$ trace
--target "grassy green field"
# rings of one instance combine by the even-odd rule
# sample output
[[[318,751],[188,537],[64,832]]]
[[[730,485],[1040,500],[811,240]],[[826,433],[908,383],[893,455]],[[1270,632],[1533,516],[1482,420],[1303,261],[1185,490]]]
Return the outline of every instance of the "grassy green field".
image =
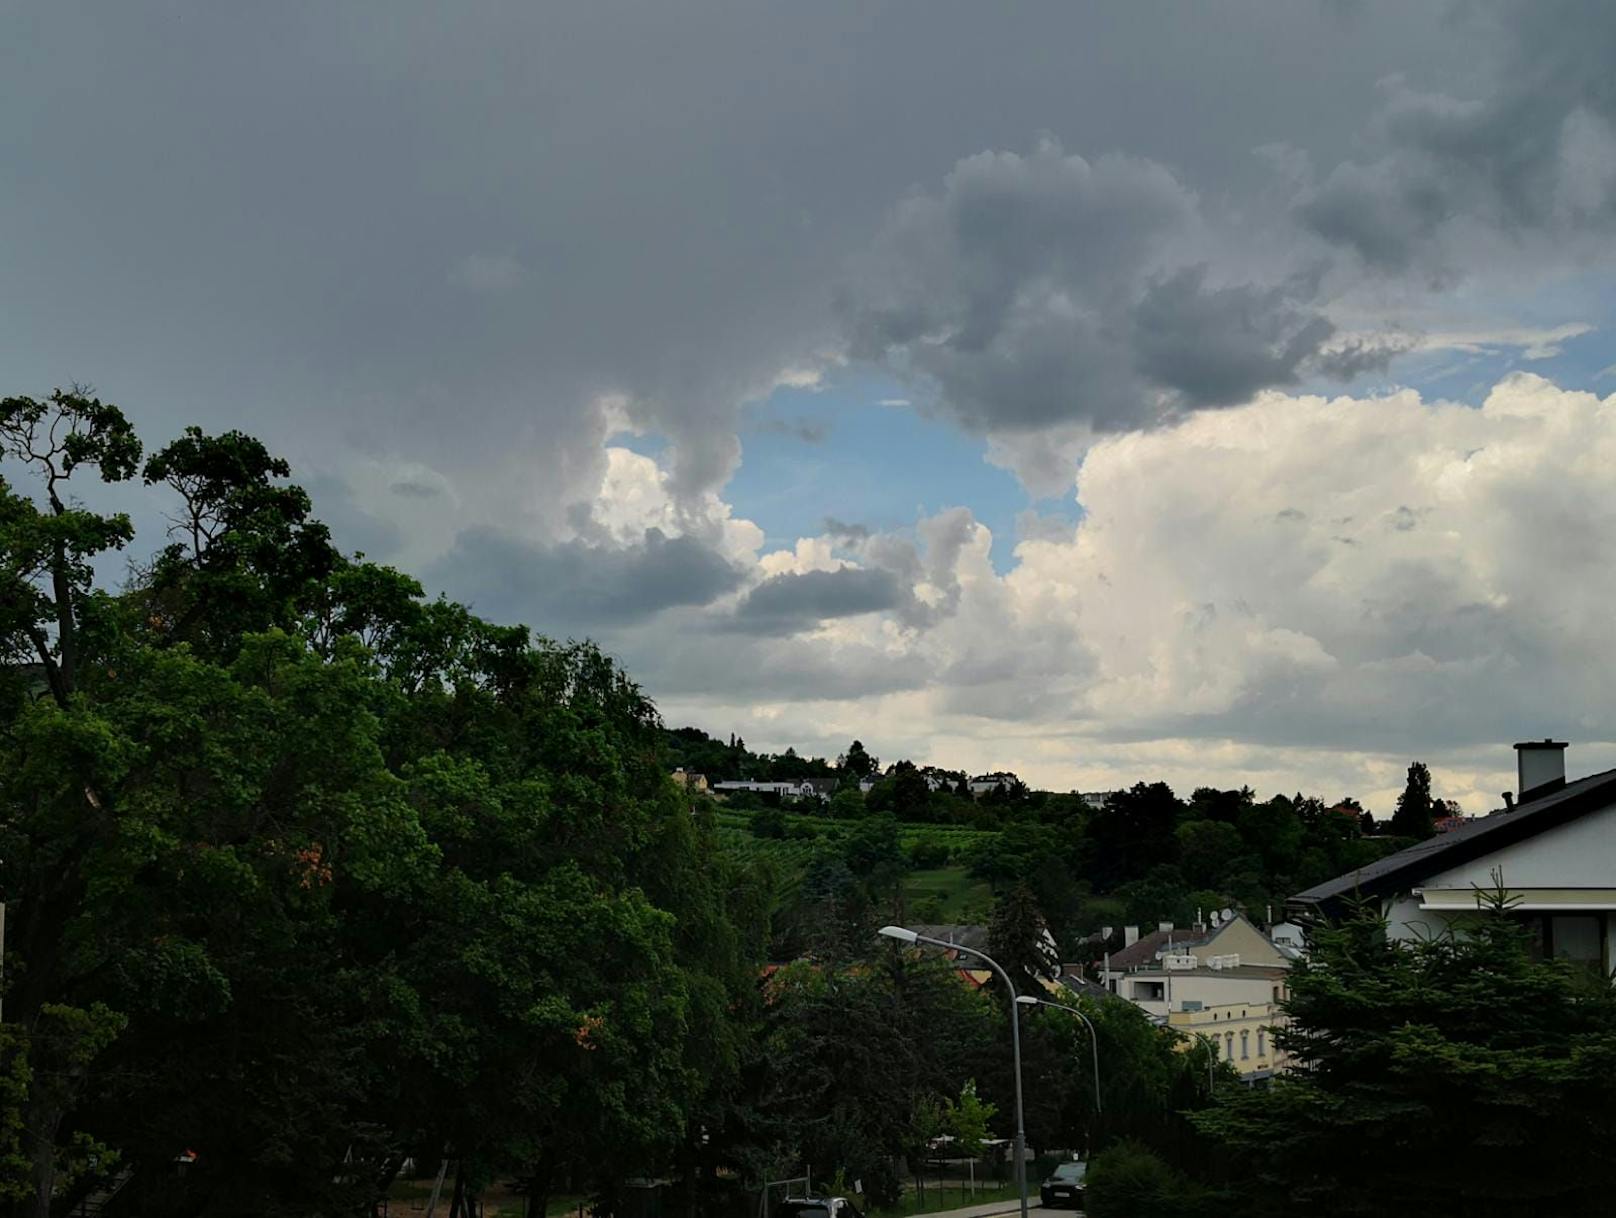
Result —
[[[1014,1200],[1020,1196],[1013,1185],[979,1185],[973,1194],[966,1188],[950,1182],[947,1188],[928,1187],[923,1194],[911,1188],[906,1189],[898,1204],[891,1208],[869,1210],[871,1218],[910,1218],[917,1215],[941,1212],[974,1205]]]
[[[899,830],[899,842],[907,852],[922,842],[947,851],[948,865],[913,871],[904,881],[905,901],[919,920],[946,922],[978,922],[986,919],[993,903],[989,886],[968,876],[962,862],[971,848],[985,835],[984,831],[962,826],[903,822]],[[783,810],[783,819],[787,834],[785,838],[760,838],[750,831],[755,811],[720,806],[715,813],[719,837],[725,848],[742,858],[767,858],[779,868],[785,890],[792,890],[816,852],[843,837],[855,822],[832,820],[821,814]]]
[[[913,872],[904,880],[905,899],[911,909],[930,910],[933,898],[938,902],[936,921],[946,923],[971,923],[986,920],[992,905],[992,892],[987,882],[972,879],[960,865]]]

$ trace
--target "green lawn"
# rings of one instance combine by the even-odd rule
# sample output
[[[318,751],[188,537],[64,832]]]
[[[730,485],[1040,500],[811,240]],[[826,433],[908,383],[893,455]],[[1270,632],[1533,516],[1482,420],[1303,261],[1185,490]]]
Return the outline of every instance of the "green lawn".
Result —
[[[846,835],[857,822],[832,820],[822,814],[783,809],[782,818],[790,836],[781,839],[756,837],[750,830],[756,811],[720,806],[715,813],[718,835],[725,849],[742,858],[767,857],[779,865],[783,891],[791,892],[811,858],[821,849]],[[986,882],[971,879],[957,861],[943,867],[912,871],[904,880],[905,899],[915,921],[969,923],[986,921],[992,907],[992,891]],[[987,833],[965,826],[900,822],[900,843],[907,852],[920,841],[945,848],[953,860],[961,859]]]
[[[905,898],[911,910],[921,902],[935,898],[940,904],[940,916],[935,920],[946,923],[967,923],[984,921],[992,909],[992,894],[988,882],[972,879],[961,866],[950,866],[937,869],[914,871],[905,879]]]
[[[1018,1194],[1013,1184],[1000,1186],[979,1185],[974,1195],[965,1187],[958,1187],[951,1181],[947,1187],[928,1186],[922,1195],[912,1188],[906,1190],[898,1205],[892,1208],[869,1210],[870,1218],[910,1218],[915,1215],[934,1213],[993,1202],[1016,1200]]]

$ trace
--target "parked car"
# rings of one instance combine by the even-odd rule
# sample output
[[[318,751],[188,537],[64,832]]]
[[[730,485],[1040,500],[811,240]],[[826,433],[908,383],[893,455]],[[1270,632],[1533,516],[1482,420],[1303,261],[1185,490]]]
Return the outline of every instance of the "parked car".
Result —
[[[843,1197],[828,1197],[824,1198],[788,1198],[772,1211],[775,1218],[864,1218],[863,1214],[851,1199]]]
[[[1040,1192],[1042,1203],[1045,1207],[1066,1206],[1081,1208],[1084,1203],[1084,1184],[1087,1168],[1086,1162],[1070,1161],[1059,1164],[1047,1179],[1041,1183]]]

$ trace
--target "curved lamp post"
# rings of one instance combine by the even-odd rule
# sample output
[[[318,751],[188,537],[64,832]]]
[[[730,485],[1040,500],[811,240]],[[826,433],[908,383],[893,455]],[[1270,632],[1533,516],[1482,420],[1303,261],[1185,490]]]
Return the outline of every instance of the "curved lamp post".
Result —
[[[919,934],[901,926],[889,925],[880,929],[880,935],[911,945],[924,944],[965,953],[981,960],[990,966],[1004,983],[1012,999],[1010,1005],[1012,1028],[1016,1113],[1015,1167],[1019,1197],[1021,1218],[1028,1218],[1028,1194],[1026,1177],[1024,1124],[1018,1011],[1020,1003],[1010,977],[998,963],[982,951]]]
[[[1209,1094],[1215,1094],[1215,1065],[1218,1055],[1217,1041],[1215,1036],[1196,1031],[1194,1034],[1196,1038],[1208,1051],[1208,1064]]]
[[[1085,1025],[1090,1035],[1092,1056],[1096,1115],[1103,1113],[1101,1097],[1098,1054],[1097,1033],[1092,1021],[1076,1007],[1054,1002],[1024,994],[1016,999],[1017,1004],[1028,1006],[1046,1006],[1064,1011],[1076,1017]]]

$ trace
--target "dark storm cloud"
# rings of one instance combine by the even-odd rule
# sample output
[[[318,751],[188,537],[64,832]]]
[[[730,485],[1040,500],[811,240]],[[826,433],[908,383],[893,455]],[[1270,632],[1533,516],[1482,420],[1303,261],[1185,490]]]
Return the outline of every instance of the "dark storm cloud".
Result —
[[[426,583],[449,590],[483,615],[502,622],[523,621],[544,634],[589,633],[637,622],[676,606],[703,606],[738,587],[741,574],[721,555],[692,537],[667,537],[658,529],[647,529],[640,544],[624,547],[573,542],[551,545],[539,545],[481,527],[461,534],[449,554],[428,569]]]
[[[10,15],[0,54],[0,158],[10,171],[0,198],[0,265],[14,309],[0,329],[0,356],[21,389],[88,380],[162,432],[183,423],[254,428],[305,466],[384,447],[458,478],[488,479],[490,460],[525,451],[538,495],[573,495],[569,475],[601,441],[587,405],[599,393],[625,394],[636,421],[669,437],[673,492],[687,496],[721,483],[734,464],[739,402],[838,339],[829,300],[846,258],[867,245],[896,199],[978,149],[1022,147],[1046,129],[1077,150],[1121,149],[1168,165],[1202,191],[1243,191],[1253,179],[1252,145],[1288,141],[1329,164],[1345,155],[1372,80],[1403,67],[1463,60],[1424,5],[1371,4],[1373,21],[1261,0],[1183,6],[1169,21],[1148,6],[1044,6],[1017,11],[973,3],[576,3],[453,10],[412,0],[342,8],[296,1],[272,6],[30,5]],[[1060,377],[1063,334],[1027,320],[981,350],[984,357],[1026,355]],[[1040,388],[1036,369],[1015,390],[1014,417],[1064,416],[1081,383]],[[987,198],[980,213],[961,215],[968,249],[989,251],[1022,241]],[[1104,385],[1097,395],[1118,425],[1134,414]],[[996,289],[984,284],[980,298],[991,323]]]
[[[821,621],[896,608],[906,597],[905,589],[891,572],[878,569],[843,568],[832,571],[813,571],[776,575],[751,590],[742,600],[731,623],[734,629],[749,633],[790,634],[813,628]]]
[[[846,294],[843,309],[851,351],[936,385],[942,409],[976,431],[1017,431],[1081,422],[1108,431],[1149,426],[1179,410],[1234,404],[1265,388],[1295,384],[1303,365],[1316,359],[1335,330],[1314,304],[1318,276],[1293,274],[1278,283],[1215,282],[1201,261],[1175,264],[1175,252],[1192,246],[1200,218],[1194,194],[1161,164],[1115,155],[1090,161],[1047,141],[1029,154],[981,154],[956,164],[937,195],[911,198],[896,211],[860,283]]]
[[[1335,331],[1331,322],[1299,301],[1312,296],[1312,286],[1305,282],[1268,288],[1246,284],[1207,288],[1205,265],[1196,265],[1151,283],[1133,311],[1136,367],[1150,382],[1173,390],[1190,407],[1224,406],[1246,401],[1259,389],[1296,383],[1302,363],[1315,355]]]
[[[1453,252],[1432,249],[1434,239],[1454,221],[1468,221],[1518,237],[1539,230],[1606,230],[1616,223],[1616,179],[1609,170],[1616,147],[1616,8],[1603,0],[1477,3],[1460,10],[1460,26],[1475,39],[1485,34],[1496,65],[1483,92],[1475,96],[1453,96],[1395,76],[1384,84],[1384,101],[1374,129],[1375,156],[1341,162],[1297,201],[1300,220],[1327,241],[1351,248],[1371,267],[1399,273],[1417,264],[1450,274],[1465,268],[1446,265]]]

